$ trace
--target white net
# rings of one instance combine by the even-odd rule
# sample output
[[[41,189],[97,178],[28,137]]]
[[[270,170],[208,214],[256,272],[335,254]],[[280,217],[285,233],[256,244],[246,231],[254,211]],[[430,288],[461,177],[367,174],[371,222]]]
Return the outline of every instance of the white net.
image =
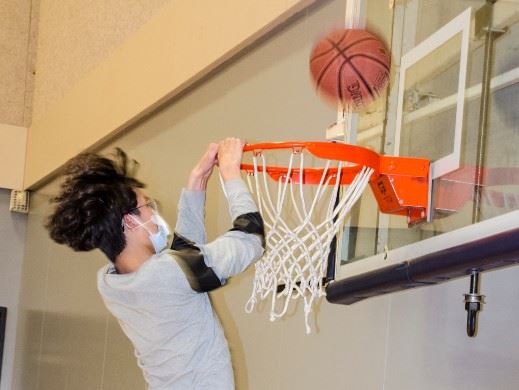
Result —
[[[326,273],[330,244],[343,224],[346,217],[366,187],[373,172],[371,168],[365,167],[360,170],[349,186],[341,186],[341,171],[345,162],[335,162],[336,166],[331,167],[332,161],[327,160],[319,183],[312,186],[304,185],[304,152],[292,149],[286,173],[275,182],[269,178],[264,153],[256,151],[253,155],[254,170],[247,177],[250,189],[256,195],[259,210],[263,217],[266,230],[266,251],[262,259],[255,264],[255,274],[252,293],[244,309],[250,313],[260,301],[270,299],[270,320],[273,321],[282,317],[288,312],[290,301],[299,298],[303,298],[306,332],[310,334],[309,316],[316,299],[324,295],[323,279]],[[336,175],[329,174],[336,167]],[[311,192],[306,187],[313,187]],[[293,168],[298,165],[298,169]]]

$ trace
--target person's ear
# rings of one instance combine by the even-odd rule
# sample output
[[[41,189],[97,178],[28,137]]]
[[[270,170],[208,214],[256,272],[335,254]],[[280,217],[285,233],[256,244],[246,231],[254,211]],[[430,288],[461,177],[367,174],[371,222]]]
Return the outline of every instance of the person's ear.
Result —
[[[125,230],[128,229],[132,230],[133,229],[139,226],[138,222],[135,217],[134,217],[129,214],[125,214],[123,217],[123,221]]]

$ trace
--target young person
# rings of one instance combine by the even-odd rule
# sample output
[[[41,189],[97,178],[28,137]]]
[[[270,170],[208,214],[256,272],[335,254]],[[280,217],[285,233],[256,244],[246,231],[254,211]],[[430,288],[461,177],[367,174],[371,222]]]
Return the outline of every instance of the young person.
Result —
[[[87,251],[98,247],[112,262],[98,271],[98,289],[108,309],[118,320],[124,332],[134,345],[138,361],[150,390],[234,389],[234,382],[229,350],[221,325],[211,305],[208,292],[223,285],[228,278],[241,272],[262,255],[264,244],[263,222],[250,193],[241,178],[240,172],[243,144],[238,138],[228,138],[218,144],[211,144],[191,173],[186,187],[182,191],[178,207],[178,216],[171,249],[167,249],[168,225],[159,214],[154,201],[145,196],[143,183],[134,178],[136,163],[130,163],[124,151],[118,150],[117,158],[113,160],[94,154],[83,154],[70,161],[60,193],[54,200],[55,208],[47,224],[52,239],[77,251]],[[206,243],[204,223],[206,185],[216,163],[223,179],[234,227],[212,242]]]

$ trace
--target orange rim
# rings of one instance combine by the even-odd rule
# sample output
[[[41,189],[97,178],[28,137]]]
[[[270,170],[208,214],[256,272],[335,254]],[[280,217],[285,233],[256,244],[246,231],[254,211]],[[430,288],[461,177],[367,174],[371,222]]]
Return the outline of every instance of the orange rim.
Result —
[[[301,172],[300,168],[292,168],[290,172],[290,179],[293,183],[312,184],[319,184],[322,179],[324,184],[335,184],[340,172],[340,185],[350,184],[363,167],[369,167],[374,171],[370,179],[370,184],[381,211],[387,213],[407,216],[409,225],[424,221],[428,213],[429,203],[429,178],[430,162],[426,159],[409,157],[383,156],[369,149],[355,145],[329,142],[277,142],[250,144],[244,145],[244,152],[260,153],[264,150],[292,149],[293,153],[301,153],[304,149],[317,158],[347,162],[351,164],[340,169],[336,167],[327,168],[321,167],[303,168]],[[256,169],[260,172],[266,171],[271,178],[277,181],[284,180],[289,174],[287,167],[279,167],[258,165]],[[253,164],[242,164],[241,168],[249,174],[254,174],[255,169]]]
[[[380,164],[380,154],[366,148],[354,145],[329,142],[297,142],[277,142],[250,144],[244,146],[244,152],[252,152],[256,153],[266,150],[292,149],[293,153],[299,153],[304,149],[317,158],[348,162],[356,165],[344,167],[340,170],[340,185],[351,183],[359,171],[365,166],[372,168],[374,171],[373,178],[379,176]],[[292,168],[291,173],[291,180],[295,183],[300,183],[302,178],[303,184],[319,184],[326,168],[322,167],[315,167],[313,168],[303,168],[302,176],[299,168]],[[265,166],[267,167],[257,166],[258,172],[266,171],[272,179],[277,181],[287,176],[289,168],[283,167]],[[334,185],[339,172],[339,168],[328,168],[324,181]],[[240,168],[250,174],[254,173],[254,166],[251,164],[242,164]]]

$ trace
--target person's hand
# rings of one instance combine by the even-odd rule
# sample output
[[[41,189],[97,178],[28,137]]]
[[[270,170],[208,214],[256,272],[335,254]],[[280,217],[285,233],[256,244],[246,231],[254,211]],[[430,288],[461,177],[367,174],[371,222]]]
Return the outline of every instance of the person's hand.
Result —
[[[218,151],[219,145],[215,143],[211,143],[199,161],[192,170],[188,180],[187,189],[190,190],[205,190],[207,186],[207,183],[212,173],[214,167],[216,163],[216,158]]]
[[[240,139],[230,137],[232,138],[227,138],[219,143],[218,152],[218,165],[222,178],[226,181],[242,177],[241,176],[240,168],[243,152],[244,142]]]

